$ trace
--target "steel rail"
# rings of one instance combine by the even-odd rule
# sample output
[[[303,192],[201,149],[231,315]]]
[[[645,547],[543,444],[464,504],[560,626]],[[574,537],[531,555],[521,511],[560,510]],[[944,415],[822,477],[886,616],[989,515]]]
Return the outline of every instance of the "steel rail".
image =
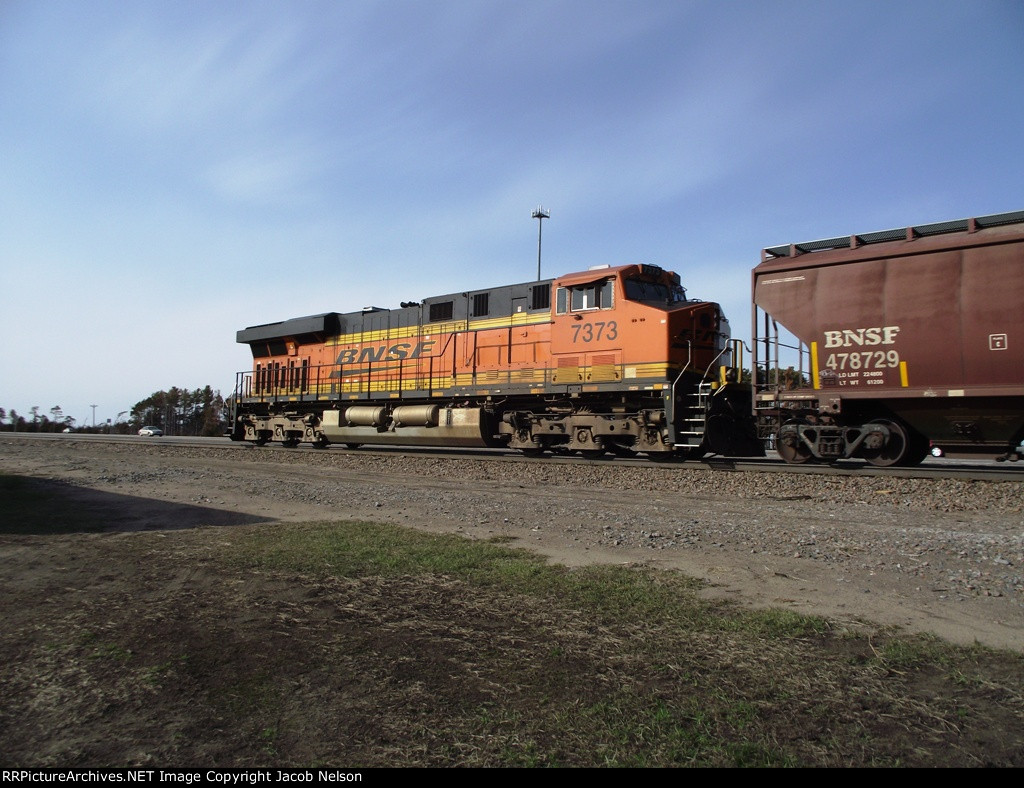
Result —
[[[957,479],[979,481],[1009,481],[1024,482],[1024,462],[998,462],[994,460],[965,460],[946,458],[928,458],[921,465],[912,467],[878,467],[854,459],[828,464],[791,465],[773,456],[762,458],[728,458],[711,456],[700,459],[680,460],[656,463],[641,457],[616,457],[612,455],[598,459],[591,459],[568,453],[546,454],[540,457],[526,456],[512,449],[381,446],[365,445],[357,449],[331,447],[325,450],[306,445],[290,449],[273,443],[262,447],[227,439],[183,436],[145,437],[126,435],[0,432],[0,446],[5,439],[129,444],[167,449],[188,448],[218,449],[228,451],[289,452],[320,454],[326,451],[337,451],[352,455],[369,454],[447,457],[511,462],[594,465],[612,464],[624,468],[644,468],[663,473],[703,469],[719,472],[795,473],[855,477]]]

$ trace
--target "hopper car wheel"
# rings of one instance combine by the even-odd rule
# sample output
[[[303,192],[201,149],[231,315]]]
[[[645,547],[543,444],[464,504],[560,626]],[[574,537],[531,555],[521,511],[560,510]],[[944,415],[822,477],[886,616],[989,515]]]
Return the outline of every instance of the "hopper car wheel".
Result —
[[[354,450],[359,448],[363,444],[357,443],[346,443],[345,445],[347,449]]]
[[[879,419],[869,422],[885,425],[890,430],[890,441],[880,449],[864,454],[865,458],[869,463],[878,467],[886,467],[916,465],[922,460],[927,453],[927,441],[919,438],[916,433],[910,433],[901,425],[892,421]]]
[[[266,445],[270,441],[269,437],[261,433],[255,440],[254,442],[257,447],[261,447]]]
[[[775,438],[777,452],[784,461],[790,464],[802,464],[811,460],[813,456],[809,448],[796,436],[790,435],[784,436],[780,433]],[[787,422],[790,424],[807,424],[802,420]]]
[[[287,448],[295,448],[300,444],[300,440],[296,438],[290,438],[283,441],[282,445]]]
[[[328,440],[322,438],[313,442],[312,446],[316,449],[327,449],[330,444]]]
[[[540,457],[544,455],[545,451],[543,448],[520,448],[519,450],[523,457]]]

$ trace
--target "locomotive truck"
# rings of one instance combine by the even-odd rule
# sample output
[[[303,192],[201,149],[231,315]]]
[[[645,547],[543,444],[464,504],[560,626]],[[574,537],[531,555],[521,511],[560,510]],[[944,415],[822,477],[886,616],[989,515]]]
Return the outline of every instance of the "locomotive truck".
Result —
[[[552,279],[432,297],[391,309],[367,307],[357,312],[320,314],[245,328],[236,338],[251,348],[254,368],[238,374],[230,406],[230,438],[261,444],[275,441],[291,447],[307,441],[314,446],[378,444],[469,446],[506,446],[528,454],[572,450],[594,458],[606,453],[643,453],[653,460],[701,454],[764,455],[752,415],[751,386],[742,380],[743,343],[730,337],[729,324],[717,303],[688,299],[678,275],[653,265],[636,264],[616,267],[602,266]]]
[[[765,248],[753,275],[753,366],[756,371],[755,409],[761,438],[775,444],[780,455],[791,464],[859,457],[879,466],[918,464],[934,445],[953,452],[997,454],[1002,459],[1018,459],[1024,428],[1024,211]]]

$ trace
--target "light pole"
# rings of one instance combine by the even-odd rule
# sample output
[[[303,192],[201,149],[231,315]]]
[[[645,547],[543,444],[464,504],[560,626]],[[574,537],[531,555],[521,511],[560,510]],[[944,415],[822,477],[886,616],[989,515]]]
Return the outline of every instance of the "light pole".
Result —
[[[541,281],[541,252],[542,230],[542,225],[543,219],[550,218],[550,213],[541,206],[538,206],[532,213],[532,218],[538,219],[538,249],[537,272],[537,280]]]

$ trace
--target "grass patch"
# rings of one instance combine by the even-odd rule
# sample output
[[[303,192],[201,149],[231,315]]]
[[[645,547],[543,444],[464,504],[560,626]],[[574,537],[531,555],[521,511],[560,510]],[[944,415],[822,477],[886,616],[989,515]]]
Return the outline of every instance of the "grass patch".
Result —
[[[345,593],[338,626],[352,620],[342,645],[333,644],[330,660],[358,665],[362,679],[382,688],[388,709],[402,709],[402,765],[575,766],[753,766],[960,765],[980,762],[1017,766],[1024,748],[1024,663],[1019,656],[956,647],[935,639],[834,632],[829,621],[784,610],[752,611],[700,598],[698,582],[674,572],[603,566],[572,568],[551,565],[528,551],[447,535],[431,535],[390,525],[350,522],[283,525],[248,531],[233,543],[228,559],[233,566],[292,576]],[[298,733],[285,723],[276,732],[280,753]],[[1014,731],[996,742],[986,730]],[[276,717],[287,721],[296,717],[282,706]],[[989,703],[995,688],[1003,704]]]
[[[544,558],[525,550],[451,535],[433,535],[395,526],[356,522],[277,527],[253,532],[238,545],[234,560],[266,570],[294,572],[322,577],[395,577],[440,576],[456,579],[478,587],[559,600],[568,605],[583,607],[604,618],[620,621],[625,614],[634,618],[704,616],[709,607],[697,602],[694,592],[702,586],[700,582],[677,573],[604,566],[572,568],[548,565]]]

